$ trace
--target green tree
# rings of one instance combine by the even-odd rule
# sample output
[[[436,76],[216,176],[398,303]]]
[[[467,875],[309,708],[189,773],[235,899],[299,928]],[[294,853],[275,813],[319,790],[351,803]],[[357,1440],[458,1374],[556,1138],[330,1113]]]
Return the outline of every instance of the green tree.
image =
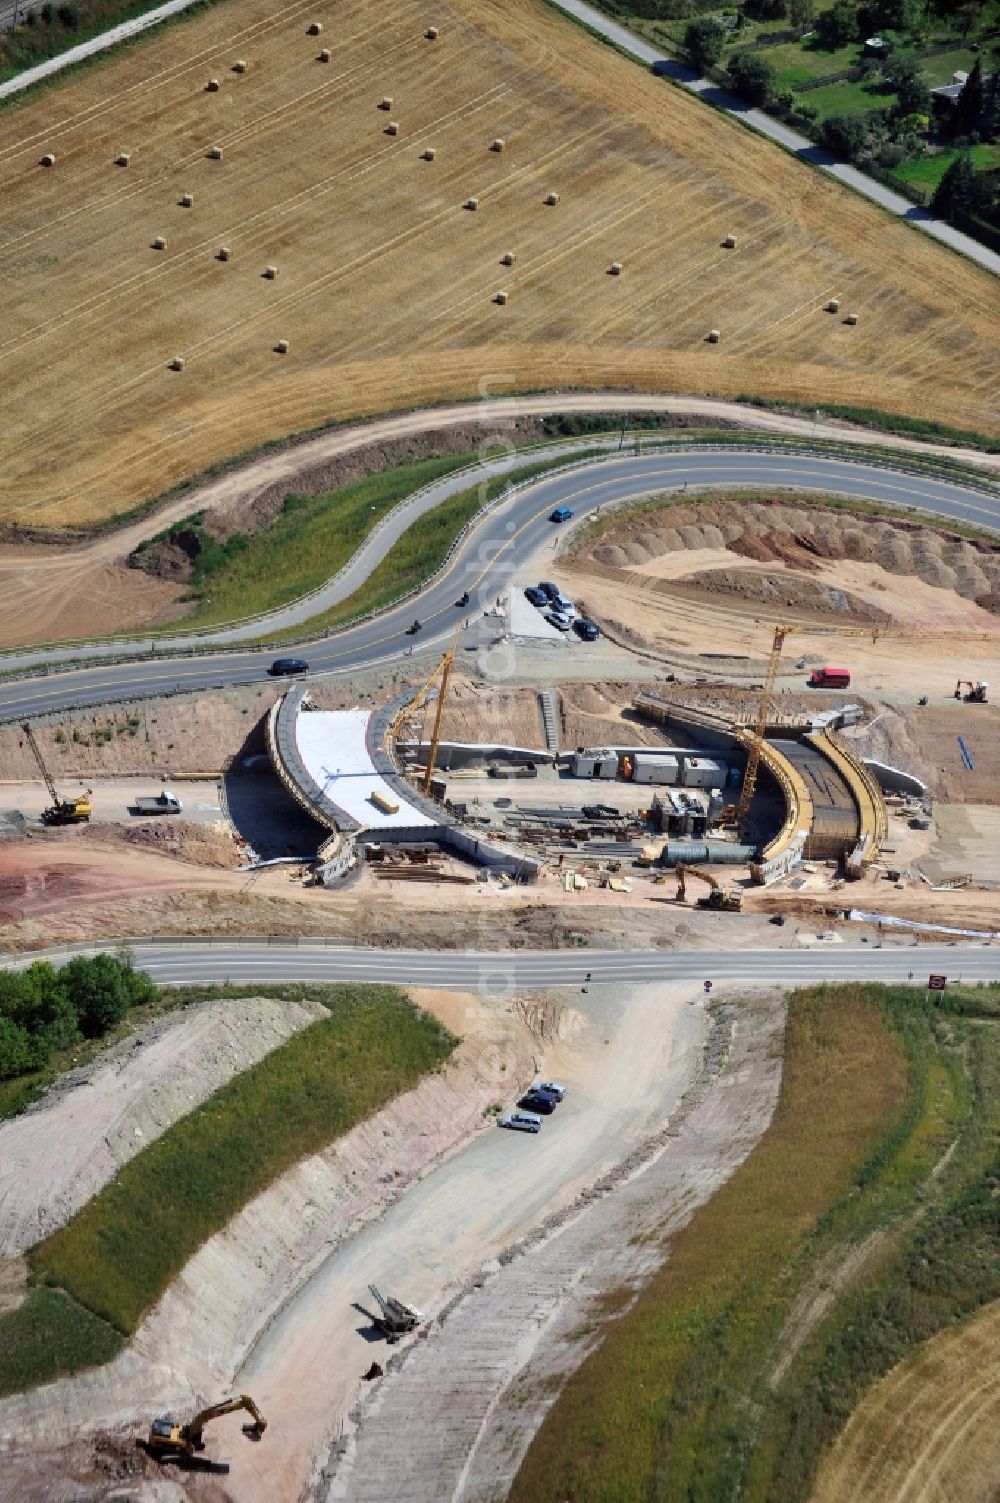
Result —
[[[689,23],[684,32],[684,47],[694,64],[700,69],[716,65],[721,58],[727,37],[726,28],[718,21],[709,17],[703,17]]]
[[[951,164],[942,178],[934,194],[931,204],[933,213],[952,221],[957,215],[971,213],[978,205],[978,189],[974,167],[968,153],[961,153]]]
[[[71,1001],[61,974],[47,961],[35,961],[23,972],[21,978],[25,991],[26,1009],[25,1024],[33,1034],[44,1036],[50,1049],[61,1049],[77,1041],[80,1036],[78,1015]]]
[[[727,67],[735,90],[744,99],[751,104],[760,106],[766,103],[774,88],[776,76],[772,65],[758,53],[751,50],[744,50],[734,54]]]
[[[892,57],[889,71],[897,96],[896,113],[901,117],[915,115],[929,115],[932,103],[930,91],[917,60],[909,55]]]
[[[80,1029],[87,1038],[100,1037],[124,1017],[129,1007],[129,994],[121,968],[114,958],[108,955],[100,954],[92,958],[76,957],[62,968],[62,975],[71,1001],[77,1013]]]
[[[828,117],[821,126],[821,140],[828,150],[836,156],[847,161],[855,161],[863,155],[870,138],[870,131],[866,115],[842,115]]]
[[[840,0],[833,7],[820,13],[817,19],[817,29],[823,46],[830,50],[836,50],[859,40],[858,17],[855,7],[844,0]]]
[[[786,0],[745,0],[744,8],[747,14],[757,19],[765,21],[780,19],[786,14]]]
[[[25,1073],[33,1067],[32,1043],[25,1029],[5,1016],[0,1016],[0,1079],[12,1078]]]
[[[789,0],[788,7],[788,14],[791,24],[800,33],[810,26],[813,20],[815,11],[814,0]]]
[[[956,102],[952,119],[954,134],[964,136],[976,133],[982,134],[987,115],[987,96],[983,81],[981,58],[977,56],[972,70]]]

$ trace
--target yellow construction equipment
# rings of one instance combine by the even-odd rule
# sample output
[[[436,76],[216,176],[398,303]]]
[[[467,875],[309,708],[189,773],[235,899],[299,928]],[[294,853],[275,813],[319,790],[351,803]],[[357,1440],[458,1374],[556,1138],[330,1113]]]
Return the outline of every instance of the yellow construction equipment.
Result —
[[[711,873],[691,865],[677,864],[674,868],[674,873],[677,879],[675,898],[677,902],[686,902],[686,876],[698,877],[709,885],[710,891],[708,895],[697,900],[696,907],[714,911],[737,912],[742,910],[742,889],[735,888],[726,892],[718,881]]]
[[[956,699],[971,703],[988,703],[988,684],[984,681],[975,682],[961,679],[957,682],[954,694]]]
[[[383,745],[389,746],[394,741],[400,726],[405,719],[413,716],[418,709],[424,705],[432,688],[440,678],[437,703],[427,763],[422,780],[422,791],[428,793],[435,768],[444,706],[459,638],[460,627],[450,647],[414,697],[400,709],[386,732]]]
[[[753,732],[753,739],[748,749],[746,766],[733,821],[739,829],[743,826],[755,791],[767,723],[787,628],[779,625],[773,628],[772,645]]]
[[[60,799],[29,722],[25,721],[20,724],[41,772],[52,804],[41,813],[42,822],[47,825],[58,825],[89,822],[92,814],[91,793],[90,789],[70,799]]]
[[[152,1424],[145,1447],[151,1454],[163,1460],[173,1456],[190,1458],[196,1453],[204,1450],[203,1431],[211,1420],[242,1409],[249,1413],[253,1422],[243,1427],[243,1433],[249,1440],[260,1441],[267,1427],[266,1422],[250,1395],[243,1394],[204,1408],[188,1424],[183,1424],[170,1415],[159,1416]]]

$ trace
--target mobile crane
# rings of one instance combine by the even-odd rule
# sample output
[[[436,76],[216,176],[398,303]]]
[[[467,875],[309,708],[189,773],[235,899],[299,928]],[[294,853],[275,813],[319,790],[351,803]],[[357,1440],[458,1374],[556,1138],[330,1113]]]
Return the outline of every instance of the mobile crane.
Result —
[[[679,902],[686,902],[686,889],[685,876],[698,877],[710,886],[710,893],[696,901],[697,907],[714,911],[729,912],[740,912],[742,908],[742,892],[738,887],[725,892],[714,876],[703,870],[690,865],[678,864],[674,867],[677,884],[675,899]]]
[[[373,1318],[373,1323],[386,1337],[389,1344],[396,1344],[402,1335],[414,1330],[425,1318],[420,1311],[391,1295],[383,1295],[377,1287],[370,1283],[369,1289],[380,1308],[381,1313]]]
[[[260,1441],[268,1425],[250,1395],[243,1394],[207,1407],[198,1412],[190,1422],[183,1424],[171,1415],[160,1416],[153,1421],[146,1444],[147,1452],[162,1460],[173,1456],[189,1458],[204,1450],[203,1432],[206,1425],[215,1418],[243,1409],[251,1415],[252,1423],[243,1427],[243,1433],[249,1440]]]
[[[29,722],[25,721],[20,724],[41,773],[52,804],[41,813],[42,822],[47,825],[59,825],[89,822],[92,815],[91,788],[70,799],[60,799]]]

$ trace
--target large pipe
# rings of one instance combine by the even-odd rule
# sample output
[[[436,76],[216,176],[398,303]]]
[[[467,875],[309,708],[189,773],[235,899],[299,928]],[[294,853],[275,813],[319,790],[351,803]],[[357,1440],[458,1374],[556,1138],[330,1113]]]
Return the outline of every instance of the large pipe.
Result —
[[[757,847],[748,845],[736,845],[721,841],[712,843],[684,842],[668,842],[661,855],[661,864],[670,867],[680,864],[688,865],[725,864],[748,864],[755,856]]]

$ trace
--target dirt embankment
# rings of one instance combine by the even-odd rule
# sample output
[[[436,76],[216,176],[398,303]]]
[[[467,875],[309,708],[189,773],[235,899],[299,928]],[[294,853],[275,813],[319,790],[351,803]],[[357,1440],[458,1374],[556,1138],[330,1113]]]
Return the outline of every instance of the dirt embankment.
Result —
[[[251,997],[206,1003],[152,1022],[84,1068],[65,1074],[35,1107],[0,1126],[0,1258],[17,1255],[61,1226],[106,1183],[127,1161],[236,1074],[241,1073],[302,1028],[327,1015],[322,1005]]]
[[[741,503],[708,499],[701,503],[647,508],[611,526],[576,555],[578,560],[616,571],[639,571],[655,579],[669,579],[674,590],[692,589],[736,597],[759,605],[780,605],[849,617],[861,623],[886,624],[896,619],[891,599],[881,605],[871,592],[889,595],[889,587],[878,580],[879,573],[916,579],[935,589],[947,590],[993,614],[1000,614],[1000,545],[972,540],[906,520],[883,520],[845,511],[791,504],[778,498]],[[862,581],[859,570],[830,570],[833,563],[869,566],[870,580]],[[711,566],[722,551],[734,555],[731,566]]]

